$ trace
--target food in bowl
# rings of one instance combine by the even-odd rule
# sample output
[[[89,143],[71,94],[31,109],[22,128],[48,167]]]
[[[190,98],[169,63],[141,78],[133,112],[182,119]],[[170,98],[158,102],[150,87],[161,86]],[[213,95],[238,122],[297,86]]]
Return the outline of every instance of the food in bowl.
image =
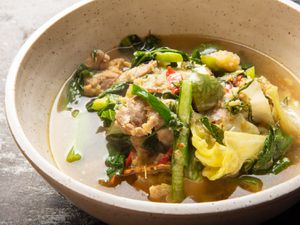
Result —
[[[70,78],[63,86],[56,99],[50,117],[50,142],[53,155],[58,167],[68,174],[86,182],[116,189],[126,183],[146,193],[149,200],[161,202],[179,202],[192,200],[196,202],[221,200],[232,196],[238,187],[249,192],[257,192],[277,177],[269,174],[278,174],[293,164],[293,155],[298,153],[293,151],[299,144],[300,127],[299,112],[299,103],[290,93],[280,92],[275,84],[268,80],[272,75],[261,76],[256,71],[261,65],[251,65],[247,57],[264,57],[262,54],[234,43],[214,40],[205,41],[185,35],[178,44],[178,36],[163,37],[150,34],[144,38],[132,34],[122,39],[118,47],[106,52],[94,48],[86,61],[80,65]],[[103,155],[98,149],[107,147],[107,154]],[[235,53],[231,49],[240,49],[242,54]],[[286,78],[291,80],[291,76],[287,71]],[[242,191],[238,195],[246,194]]]

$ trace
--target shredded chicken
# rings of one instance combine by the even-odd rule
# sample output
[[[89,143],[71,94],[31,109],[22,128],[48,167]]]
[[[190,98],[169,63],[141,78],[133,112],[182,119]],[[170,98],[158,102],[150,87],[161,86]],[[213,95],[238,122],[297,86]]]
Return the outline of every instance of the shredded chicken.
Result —
[[[155,61],[150,61],[149,63],[140,65],[140,66],[135,67],[126,71],[120,75],[119,80],[120,81],[133,81],[137,78],[153,72],[157,66],[157,62]]]
[[[124,105],[119,108],[116,112],[115,120],[117,125],[120,127],[123,132],[132,136],[141,137],[147,135],[151,133],[153,128],[159,127],[163,125],[163,121],[157,112],[154,111],[151,106],[148,105],[137,97],[131,98],[125,98],[124,101],[125,101]]]

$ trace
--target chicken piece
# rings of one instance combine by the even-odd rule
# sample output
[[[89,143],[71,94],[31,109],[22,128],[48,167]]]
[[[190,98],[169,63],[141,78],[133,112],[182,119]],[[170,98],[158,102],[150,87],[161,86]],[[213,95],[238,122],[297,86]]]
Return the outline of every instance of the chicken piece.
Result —
[[[169,128],[164,128],[157,131],[157,136],[158,140],[166,146],[172,146],[174,140],[173,131]]]
[[[89,68],[97,70],[103,70],[108,68],[110,59],[110,56],[102,51],[103,50],[94,50],[91,54],[89,58],[85,60],[85,65]]]
[[[102,92],[108,88],[113,85],[113,84],[119,76],[119,74],[109,70],[104,70],[104,71],[97,73],[91,77],[86,77],[84,80],[84,96],[93,97],[98,95]]]
[[[124,101],[125,101],[124,105],[119,108],[116,112],[115,121],[117,126],[119,126],[123,132],[132,136],[141,137],[147,135],[151,133],[153,128],[157,128],[163,126],[163,121],[159,114],[152,109],[152,107],[147,104],[143,101],[137,97],[131,98],[125,98]]]
[[[155,61],[151,61],[146,64],[143,64],[141,65],[128,70],[121,74],[119,78],[119,81],[126,82],[133,81],[137,78],[153,72],[157,66],[157,62]]]

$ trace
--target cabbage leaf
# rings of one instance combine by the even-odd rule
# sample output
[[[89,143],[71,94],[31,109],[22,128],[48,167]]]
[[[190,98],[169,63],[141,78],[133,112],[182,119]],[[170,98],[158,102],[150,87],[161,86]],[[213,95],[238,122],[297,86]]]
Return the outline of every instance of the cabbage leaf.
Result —
[[[207,135],[204,129],[200,127],[197,123],[192,123],[191,129],[192,133],[192,145],[196,148],[195,155],[202,164],[203,164],[204,168],[201,174],[206,177],[210,180],[215,180],[219,179],[224,176],[237,174],[246,160],[252,159],[256,159],[258,154],[263,147],[266,136],[262,135],[250,134],[240,132],[224,131],[224,145],[222,145],[217,142],[209,143]]]
[[[250,86],[241,92],[246,95],[249,98],[251,107],[253,120],[256,122],[264,123],[270,125],[274,124],[274,121],[272,115],[271,109],[269,103],[262,90],[259,83],[255,80],[249,85]]]

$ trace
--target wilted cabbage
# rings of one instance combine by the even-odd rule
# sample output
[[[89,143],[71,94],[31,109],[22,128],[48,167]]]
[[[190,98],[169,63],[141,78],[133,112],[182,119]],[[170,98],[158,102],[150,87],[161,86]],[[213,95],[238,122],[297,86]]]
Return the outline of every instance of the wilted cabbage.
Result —
[[[200,124],[193,122],[191,127],[192,135],[192,145],[196,148],[195,155],[198,159],[204,166],[202,173],[202,175],[206,177],[211,180],[215,180],[227,175],[233,175],[238,173],[242,166],[245,161],[251,159],[255,159],[260,151],[263,147],[266,137],[267,136],[262,135],[250,134],[239,132],[224,131],[224,146],[216,142],[213,145],[208,143],[206,134],[204,129],[202,129]]]
[[[264,78],[260,78],[264,81],[264,89],[266,96],[268,96],[271,100],[273,104],[273,113],[275,117],[276,120],[279,121],[280,126],[286,133],[295,137],[300,136],[300,119],[292,113],[288,112],[294,110],[290,110],[288,106],[282,107],[280,103],[278,91],[278,88],[270,83]]]
[[[245,94],[249,98],[252,111],[253,121],[268,124],[273,124],[274,122],[272,115],[271,110],[269,103],[262,90],[259,83],[255,80],[254,80],[250,86],[241,92]]]

